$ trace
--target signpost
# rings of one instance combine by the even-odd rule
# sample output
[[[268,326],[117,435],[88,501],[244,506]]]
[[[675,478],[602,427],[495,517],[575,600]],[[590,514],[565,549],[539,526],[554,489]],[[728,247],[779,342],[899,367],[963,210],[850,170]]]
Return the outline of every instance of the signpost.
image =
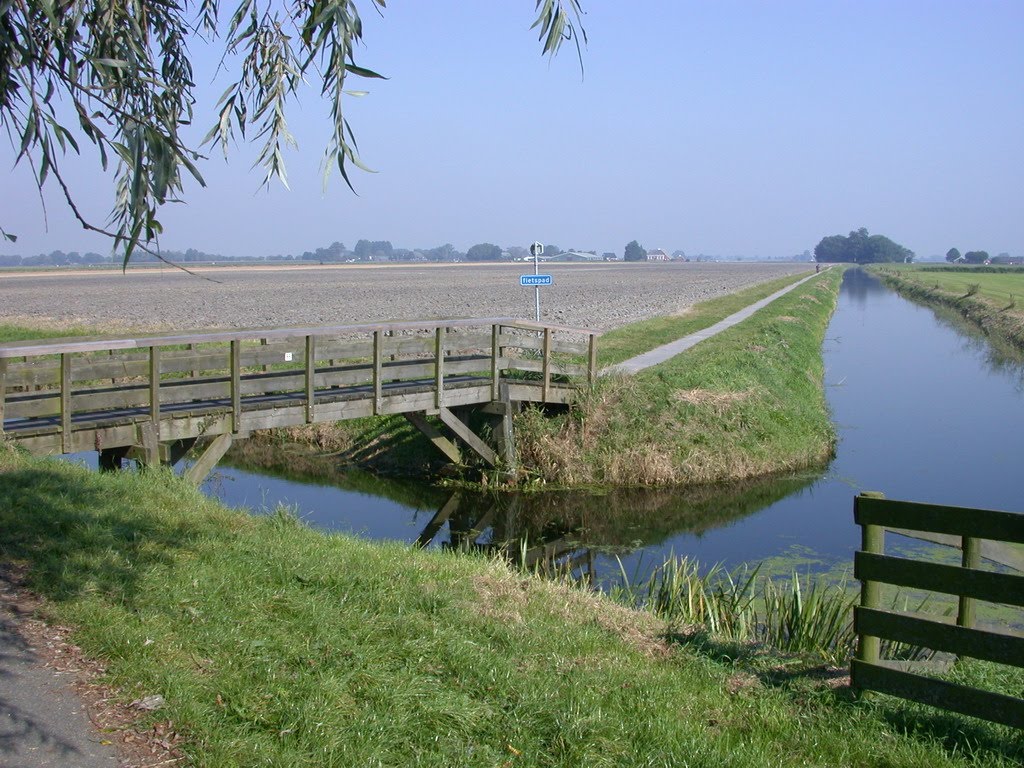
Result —
[[[551,285],[553,281],[551,275],[547,275],[535,274],[531,275],[527,274],[520,277],[520,284],[523,286],[546,286]]]
[[[540,308],[540,286],[546,286],[551,285],[553,281],[551,275],[543,275],[539,274],[539,256],[543,254],[544,246],[538,242],[534,242],[530,247],[530,251],[534,258],[535,271],[533,275],[521,275],[519,283],[523,286],[535,286],[535,306],[536,310],[535,315],[536,322],[540,322],[541,315]]]

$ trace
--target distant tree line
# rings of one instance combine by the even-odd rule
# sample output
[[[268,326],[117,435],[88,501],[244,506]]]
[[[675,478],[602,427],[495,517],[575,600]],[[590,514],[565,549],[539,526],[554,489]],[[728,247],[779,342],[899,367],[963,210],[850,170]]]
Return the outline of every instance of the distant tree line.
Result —
[[[341,241],[300,253],[257,256],[227,256],[191,248],[183,251],[162,249],[163,260],[177,265],[243,262],[307,263],[396,262],[507,262],[531,259],[529,246],[500,246],[487,242],[477,243],[464,252],[457,249],[450,243],[428,248],[397,248],[388,240],[359,239],[351,250]],[[108,254],[55,251],[29,256],[0,254],[0,267],[51,267],[108,265],[122,262],[120,254],[114,259]],[[547,259],[582,260],[598,256],[597,250],[574,248],[564,249],[556,244],[544,244],[543,258]],[[635,239],[624,246],[625,261],[647,261],[647,250]],[[160,263],[160,259],[148,252],[134,253],[131,260],[134,264]],[[681,250],[674,250],[671,257],[681,260],[710,261],[720,258],[701,254],[689,257]],[[604,260],[616,260],[620,257],[615,252],[602,252],[599,257]],[[805,251],[803,255],[788,257],[787,261],[810,260],[810,253]],[[868,239],[875,242],[877,236]]]
[[[869,235],[867,228],[860,228],[847,236],[837,235],[824,237],[814,249],[815,260],[822,262],[868,263],[913,261],[914,255],[912,251],[882,235]]]
[[[945,257],[946,261],[952,263],[962,262],[970,264],[982,264],[999,261],[1006,263],[1010,262],[1011,258],[1008,253],[1002,253],[995,259],[991,259],[988,252],[983,250],[969,251],[961,255],[960,251],[954,247],[949,250]]]

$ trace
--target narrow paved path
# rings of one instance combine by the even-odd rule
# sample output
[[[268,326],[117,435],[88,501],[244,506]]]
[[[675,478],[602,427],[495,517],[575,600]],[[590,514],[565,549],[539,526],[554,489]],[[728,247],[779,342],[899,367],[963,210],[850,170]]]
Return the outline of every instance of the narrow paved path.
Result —
[[[602,370],[600,374],[619,373],[631,375],[649,367],[662,363],[701,342],[743,321],[760,309],[818,275],[814,273],[760,300],[706,328]]]
[[[22,618],[9,601],[9,585],[0,577],[0,764],[6,768],[47,768],[51,767],[98,768],[118,768],[121,763],[113,746],[90,722],[83,703],[71,688],[69,676],[46,666],[36,651],[17,628]]]

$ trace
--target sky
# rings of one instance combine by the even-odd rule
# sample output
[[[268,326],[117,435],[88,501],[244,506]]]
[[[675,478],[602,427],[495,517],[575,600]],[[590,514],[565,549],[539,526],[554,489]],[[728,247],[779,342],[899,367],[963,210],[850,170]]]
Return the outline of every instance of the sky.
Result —
[[[366,40],[356,62],[389,76],[387,81],[352,81],[370,95],[348,101],[348,115],[370,174],[353,169],[354,195],[336,174],[324,192],[319,164],[329,133],[328,109],[311,86],[288,115],[300,147],[286,156],[290,188],[262,188],[253,147],[237,146],[225,162],[218,151],[201,167],[208,186],[187,185],[185,203],[164,208],[162,247],[244,257],[299,253],[339,241],[351,249],[359,239],[389,240],[397,247],[431,247],[448,242],[463,250],[478,242],[525,246],[536,240],[573,249],[621,252],[633,238],[646,247],[725,256],[785,257],[811,250],[822,237],[866,227],[926,257],[957,249],[1024,254],[1024,2],[888,0],[781,2],[582,0],[588,41],[581,66],[570,43],[553,61],[539,53],[532,1],[392,0],[381,16],[361,1]],[[0,192],[0,227],[19,236],[18,243],[0,245],[0,253],[30,255],[54,250],[110,252],[106,240],[81,230],[49,183],[41,199],[24,163],[12,169]],[[77,198],[89,217],[102,224],[110,210],[114,189],[89,152],[64,162]],[[223,73],[214,78],[219,52],[194,46],[199,100],[194,137],[199,140],[215,119],[215,101],[229,82]],[[0,138],[0,164],[11,169],[16,149]]]

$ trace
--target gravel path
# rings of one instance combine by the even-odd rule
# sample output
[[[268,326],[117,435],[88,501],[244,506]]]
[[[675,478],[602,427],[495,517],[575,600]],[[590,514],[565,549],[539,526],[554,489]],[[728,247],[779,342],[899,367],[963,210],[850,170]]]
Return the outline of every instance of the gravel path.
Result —
[[[185,330],[209,328],[248,328],[343,324],[373,321],[495,316],[534,317],[534,289],[519,286],[518,275],[532,271],[532,265],[485,265],[208,268],[193,276],[171,268],[130,270],[127,274],[111,271],[28,273],[0,273],[0,321],[44,323],[53,326],[80,325],[108,329]],[[621,264],[548,264],[543,271],[554,276],[553,286],[541,288],[542,318],[549,322],[603,330],[648,317],[680,312],[695,303],[785,275],[808,272],[810,265],[790,263],[770,264],[707,263]]]

